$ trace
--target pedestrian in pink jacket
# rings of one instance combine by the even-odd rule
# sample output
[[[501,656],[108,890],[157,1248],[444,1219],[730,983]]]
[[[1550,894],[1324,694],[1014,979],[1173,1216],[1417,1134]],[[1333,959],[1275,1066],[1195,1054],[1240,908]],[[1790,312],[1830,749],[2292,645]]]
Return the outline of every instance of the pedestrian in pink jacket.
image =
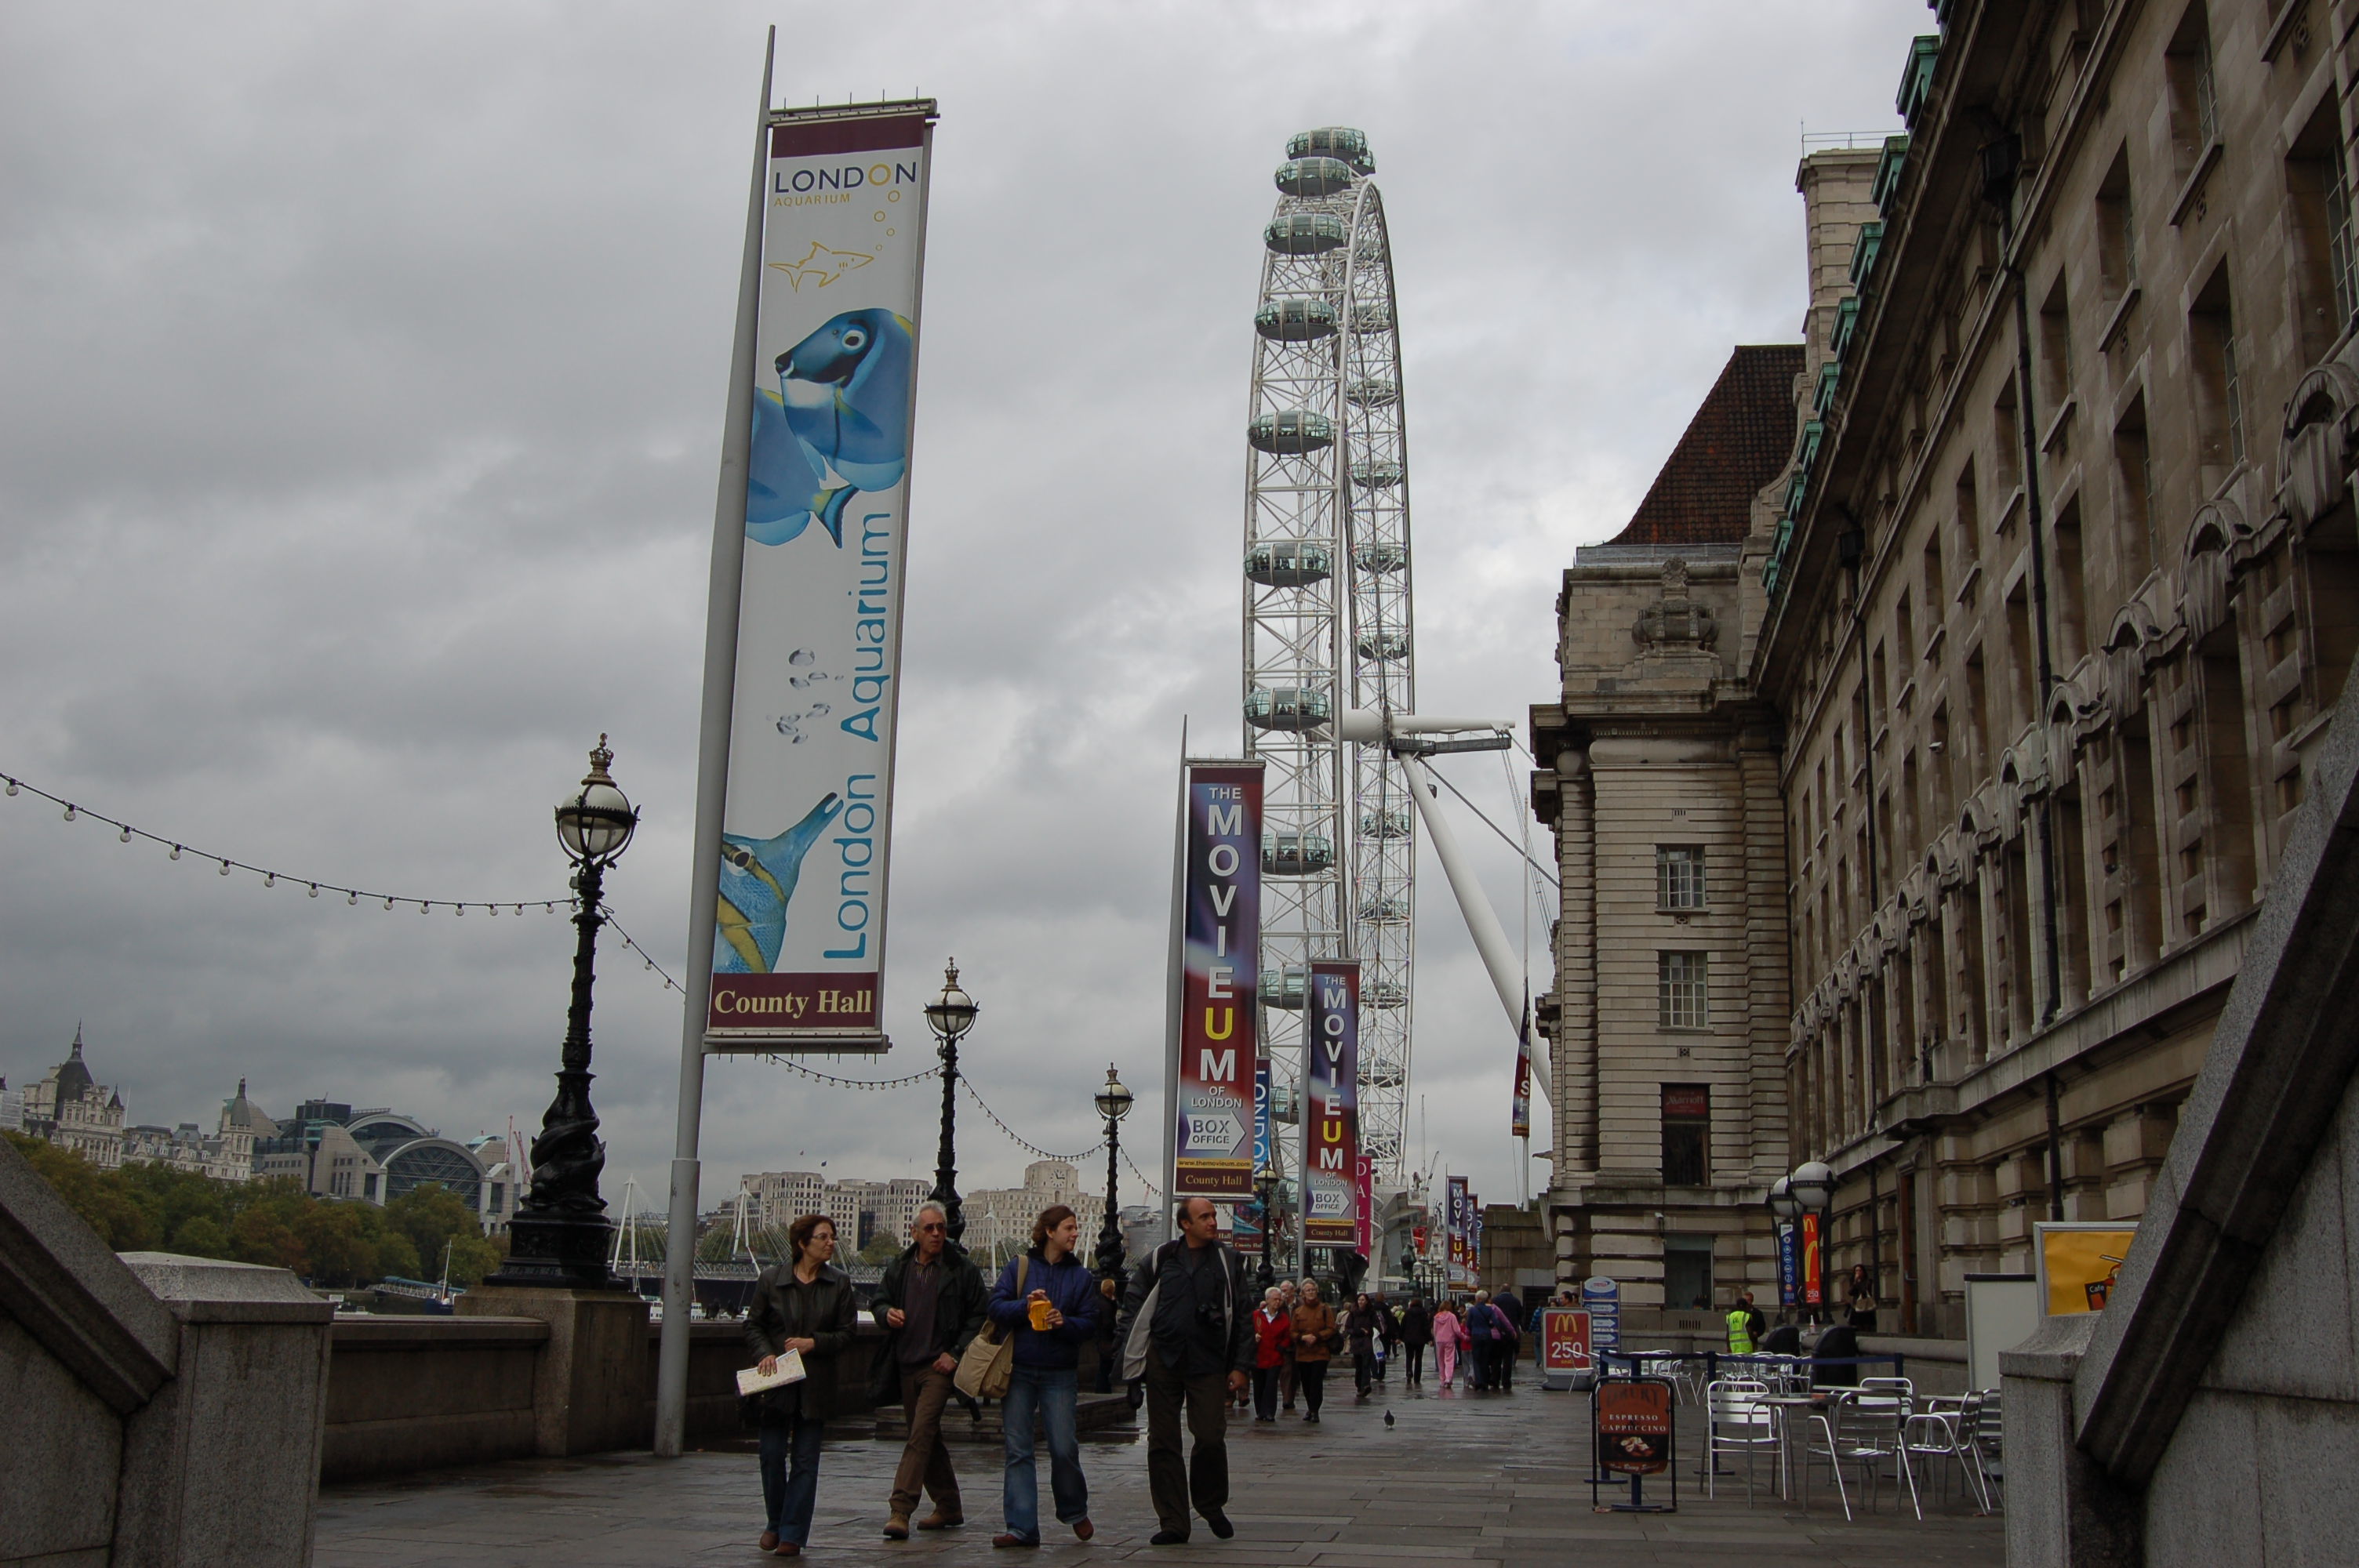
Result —
[[[1437,1307],[1432,1320],[1432,1334],[1441,1386],[1446,1390],[1452,1387],[1458,1353],[1467,1340],[1466,1330],[1456,1311],[1446,1303]]]

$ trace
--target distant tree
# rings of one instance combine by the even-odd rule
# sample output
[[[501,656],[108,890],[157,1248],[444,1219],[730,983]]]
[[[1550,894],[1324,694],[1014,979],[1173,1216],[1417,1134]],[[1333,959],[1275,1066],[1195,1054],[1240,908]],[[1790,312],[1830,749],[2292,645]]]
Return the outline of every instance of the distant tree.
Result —
[[[425,1183],[385,1205],[384,1218],[389,1228],[407,1238],[416,1252],[421,1272],[416,1278],[437,1279],[440,1275],[447,1247],[450,1252],[452,1283],[461,1283],[462,1272],[470,1275],[465,1282],[473,1283],[496,1263],[496,1251],[483,1241],[478,1220],[469,1205],[438,1183]]]
[[[733,1247],[734,1226],[727,1224],[715,1224],[704,1231],[697,1242],[695,1256],[699,1262],[716,1263],[730,1261],[738,1255]]]
[[[359,1206],[346,1205],[317,1205],[299,1214],[292,1228],[303,1247],[309,1275],[315,1286],[338,1287],[350,1286],[366,1278],[380,1277],[380,1253],[375,1238],[370,1236]]]
[[[897,1258],[907,1244],[880,1230],[858,1253],[858,1260],[865,1264],[883,1265]]]

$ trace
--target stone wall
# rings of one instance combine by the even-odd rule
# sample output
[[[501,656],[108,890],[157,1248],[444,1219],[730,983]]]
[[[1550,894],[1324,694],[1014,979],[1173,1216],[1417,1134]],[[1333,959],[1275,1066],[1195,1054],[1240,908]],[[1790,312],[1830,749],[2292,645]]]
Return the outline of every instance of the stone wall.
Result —
[[[333,1483],[513,1458],[645,1448],[652,1443],[658,1326],[646,1322],[643,1307],[627,1296],[590,1304],[632,1315],[616,1345],[577,1365],[564,1356],[564,1332],[543,1316],[345,1316],[335,1323],[321,1478]],[[686,1437],[690,1447],[742,1435],[734,1374],[751,1362],[740,1322],[702,1322],[691,1326]],[[864,1325],[839,1361],[837,1390],[825,1413],[834,1418],[867,1411],[866,1382],[879,1332]]]
[[[9,1418],[10,1453],[0,1467],[0,1564],[39,1563],[45,1568],[101,1568],[108,1563],[256,1568],[309,1563],[327,1380],[329,1306],[285,1271],[161,1254],[114,1255],[15,1151],[0,1144],[0,1408]]]

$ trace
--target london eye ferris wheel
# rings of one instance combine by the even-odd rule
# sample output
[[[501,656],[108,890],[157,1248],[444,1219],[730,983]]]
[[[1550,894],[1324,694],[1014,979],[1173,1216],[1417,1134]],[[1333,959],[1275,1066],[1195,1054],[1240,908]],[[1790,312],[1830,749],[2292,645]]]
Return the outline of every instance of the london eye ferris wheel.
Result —
[[[1301,1083],[1309,965],[1313,959],[1356,958],[1362,963],[1359,1097],[1360,1142],[1379,1187],[1402,1181],[1411,1035],[1416,815],[1403,767],[1381,741],[1343,741],[1335,724],[1340,712],[1414,713],[1408,476],[1397,321],[1388,232],[1366,136],[1354,128],[1327,127],[1294,135],[1275,178],[1280,196],[1266,229],[1250,395],[1245,564],[1243,674],[1245,755],[1266,763],[1262,960],[1263,1038],[1276,1083]]]

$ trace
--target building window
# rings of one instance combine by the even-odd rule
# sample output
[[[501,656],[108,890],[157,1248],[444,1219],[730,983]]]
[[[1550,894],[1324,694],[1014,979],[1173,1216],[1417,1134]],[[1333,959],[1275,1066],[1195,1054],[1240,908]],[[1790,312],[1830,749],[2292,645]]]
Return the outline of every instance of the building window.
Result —
[[[2338,155],[2326,160],[2328,179],[2325,199],[2329,247],[2329,268],[2338,325],[2348,322],[2359,308],[2359,269],[2354,269],[2351,195],[2343,159]]]
[[[1663,1177],[1665,1185],[1701,1186],[1709,1182],[1708,1149],[1710,1126],[1709,1086],[1666,1084],[1661,1087],[1661,1112]]]
[[[1713,1296],[1712,1260],[1713,1245],[1712,1237],[1666,1237],[1664,1260],[1665,1307],[1667,1311],[1711,1310]]]
[[[1660,1027],[1670,1029],[1702,1029],[1709,1026],[1706,954],[1690,951],[1664,951],[1658,953],[1658,1008]]]
[[[1700,846],[1658,846],[1658,907],[1667,910],[1698,910],[1705,906],[1705,850]]]

